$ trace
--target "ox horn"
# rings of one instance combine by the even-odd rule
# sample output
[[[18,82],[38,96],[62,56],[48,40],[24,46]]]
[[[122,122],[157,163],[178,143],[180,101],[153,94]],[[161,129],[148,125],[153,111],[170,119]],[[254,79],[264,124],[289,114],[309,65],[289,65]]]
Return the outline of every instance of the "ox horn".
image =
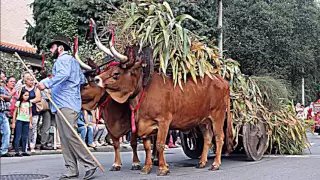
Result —
[[[96,29],[96,25],[95,21],[91,18],[90,19],[90,25],[91,29],[93,26],[94,39],[96,44],[100,50],[101,50],[112,57],[114,57],[114,56],[110,50],[110,49],[103,45],[100,40],[97,34]]]
[[[76,60],[77,60],[81,67],[87,70],[92,70],[92,68],[83,62],[81,60],[78,54],[78,37],[76,37],[74,41],[74,56]]]
[[[109,39],[109,44],[111,51],[114,55],[115,57],[119,59],[121,63],[124,63],[128,61],[128,57],[124,55],[120,54],[122,53],[117,52],[114,46],[114,31],[113,27],[110,27],[111,35],[111,39]]]

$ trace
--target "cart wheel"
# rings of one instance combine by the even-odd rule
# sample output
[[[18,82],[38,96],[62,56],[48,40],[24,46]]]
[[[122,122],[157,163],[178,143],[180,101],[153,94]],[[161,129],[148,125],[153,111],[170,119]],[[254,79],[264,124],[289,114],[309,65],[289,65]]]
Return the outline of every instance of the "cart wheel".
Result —
[[[184,152],[186,156],[187,156],[192,159],[198,159],[201,155],[203,150],[203,146],[204,140],[202,134],[198,134],[198,137],[195,137],[189,134],[185,134],[181,132],[180,134],[181,140],[181,144]]]
[[[264,123],[260,122],[259,124],[253,125],[249,123],[245,124],[242,129],[243,133],[243,143],[244,149],[249,160],[254,161],[260,161],[263,156],[267,148],[268,141],[268,137],[266,125]]]

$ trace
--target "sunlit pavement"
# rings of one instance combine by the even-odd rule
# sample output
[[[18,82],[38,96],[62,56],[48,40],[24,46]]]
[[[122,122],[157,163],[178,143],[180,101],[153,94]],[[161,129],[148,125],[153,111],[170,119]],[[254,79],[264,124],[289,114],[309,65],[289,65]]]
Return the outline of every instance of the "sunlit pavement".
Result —
[[[219,171],[207,171],[213,161],[213,157],[209,158],[206,169],[196,169],[195,166],[199,160],[192,160],[185,156],[181,148],[172,149],[166,150],[166,157],[171,173],[168,177],[157,177],[157,167],[154,166],[150,175],[140,175],[138,171],[131,171],[132,152],[122,152],[121,155],[123,165],[121,171],[117,172],[113,172],[109,171],[114,159],[114,154],[111,152],[96,152],[94,154],[106,170],[105,173],[99,170],[96,174],[95,179],[171,179],[210,179],[233,180],[237,179],[242,180],[258,180],[262,179],[271,180],[306,180],[310,179],[314,180],[319,179],[320,169],[320,136],[308,134],[312,147],[310,147],[311,155],[307,149],[305,154],[297,156],[267,155],[260,161],[254,162],[247,161],[245,155],[234,155],[222,158],[222,165]],[[36,174],[49,176],[43,179],[56,179],[65,172],[62,154],[55,154],[53,155],[46,155],[26,157],[1,158],[1,180],[8,179],[3,175],[26,174]],[[139,155],[142,166],[144,162],[144,152],[140,150]],[[84,176],[84,170],[81,166],[79,180]]]

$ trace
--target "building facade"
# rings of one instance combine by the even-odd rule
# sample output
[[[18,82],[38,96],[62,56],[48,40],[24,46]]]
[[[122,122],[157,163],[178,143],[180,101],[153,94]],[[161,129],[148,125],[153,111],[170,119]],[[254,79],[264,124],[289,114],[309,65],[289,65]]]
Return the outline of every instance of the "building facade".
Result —
[[[1,19],[1,23],[0,52],[0,68],[10,72],[14,68],[21,68],[18,65],[17,58],[12,55],[16,52],[31,66],[33,70],[40,70],[42,62],[41,56],[38,51],[25,41],[23,38],[25,36],[27,29],[26,20],[33,24],[32,11],[30,5],[34,0],[0,0],[1,5],[0,8],[1,8],[0,15]]]

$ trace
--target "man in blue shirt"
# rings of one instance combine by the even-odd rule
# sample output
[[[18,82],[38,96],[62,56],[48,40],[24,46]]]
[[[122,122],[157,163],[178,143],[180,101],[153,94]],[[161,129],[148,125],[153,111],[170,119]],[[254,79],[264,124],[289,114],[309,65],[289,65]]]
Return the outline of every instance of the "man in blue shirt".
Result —
[[[80,85],[85,83],[85,78],[82,72],[79,64],[76,59],[66,53],[70,48],[68,39],[64,37],[56,38],[56,39],[47,46],[50,50],[55,61],[52,72],[53,77],[50,79],[44,79],[36,86],[41,90],[48,89],[52,89],[52,98],[54,102],[58,107],[72,126],[76,129],[77,127],[77,121],[81,108],[81,104]],[[63,118],[57,113],[55,108],[51,105],[51,111],[56,114],[56,120],[62,146],[62,151],[66,166],[68,170],[67,174],[62,175],[60,179],[67,179],[79,177],[79,173],[77,164],[77,160],[85,166],[87,170],[84,179],[90,179],[96,171],[97,167],[94,161],[90,156],[72,131],[63,120]]]

